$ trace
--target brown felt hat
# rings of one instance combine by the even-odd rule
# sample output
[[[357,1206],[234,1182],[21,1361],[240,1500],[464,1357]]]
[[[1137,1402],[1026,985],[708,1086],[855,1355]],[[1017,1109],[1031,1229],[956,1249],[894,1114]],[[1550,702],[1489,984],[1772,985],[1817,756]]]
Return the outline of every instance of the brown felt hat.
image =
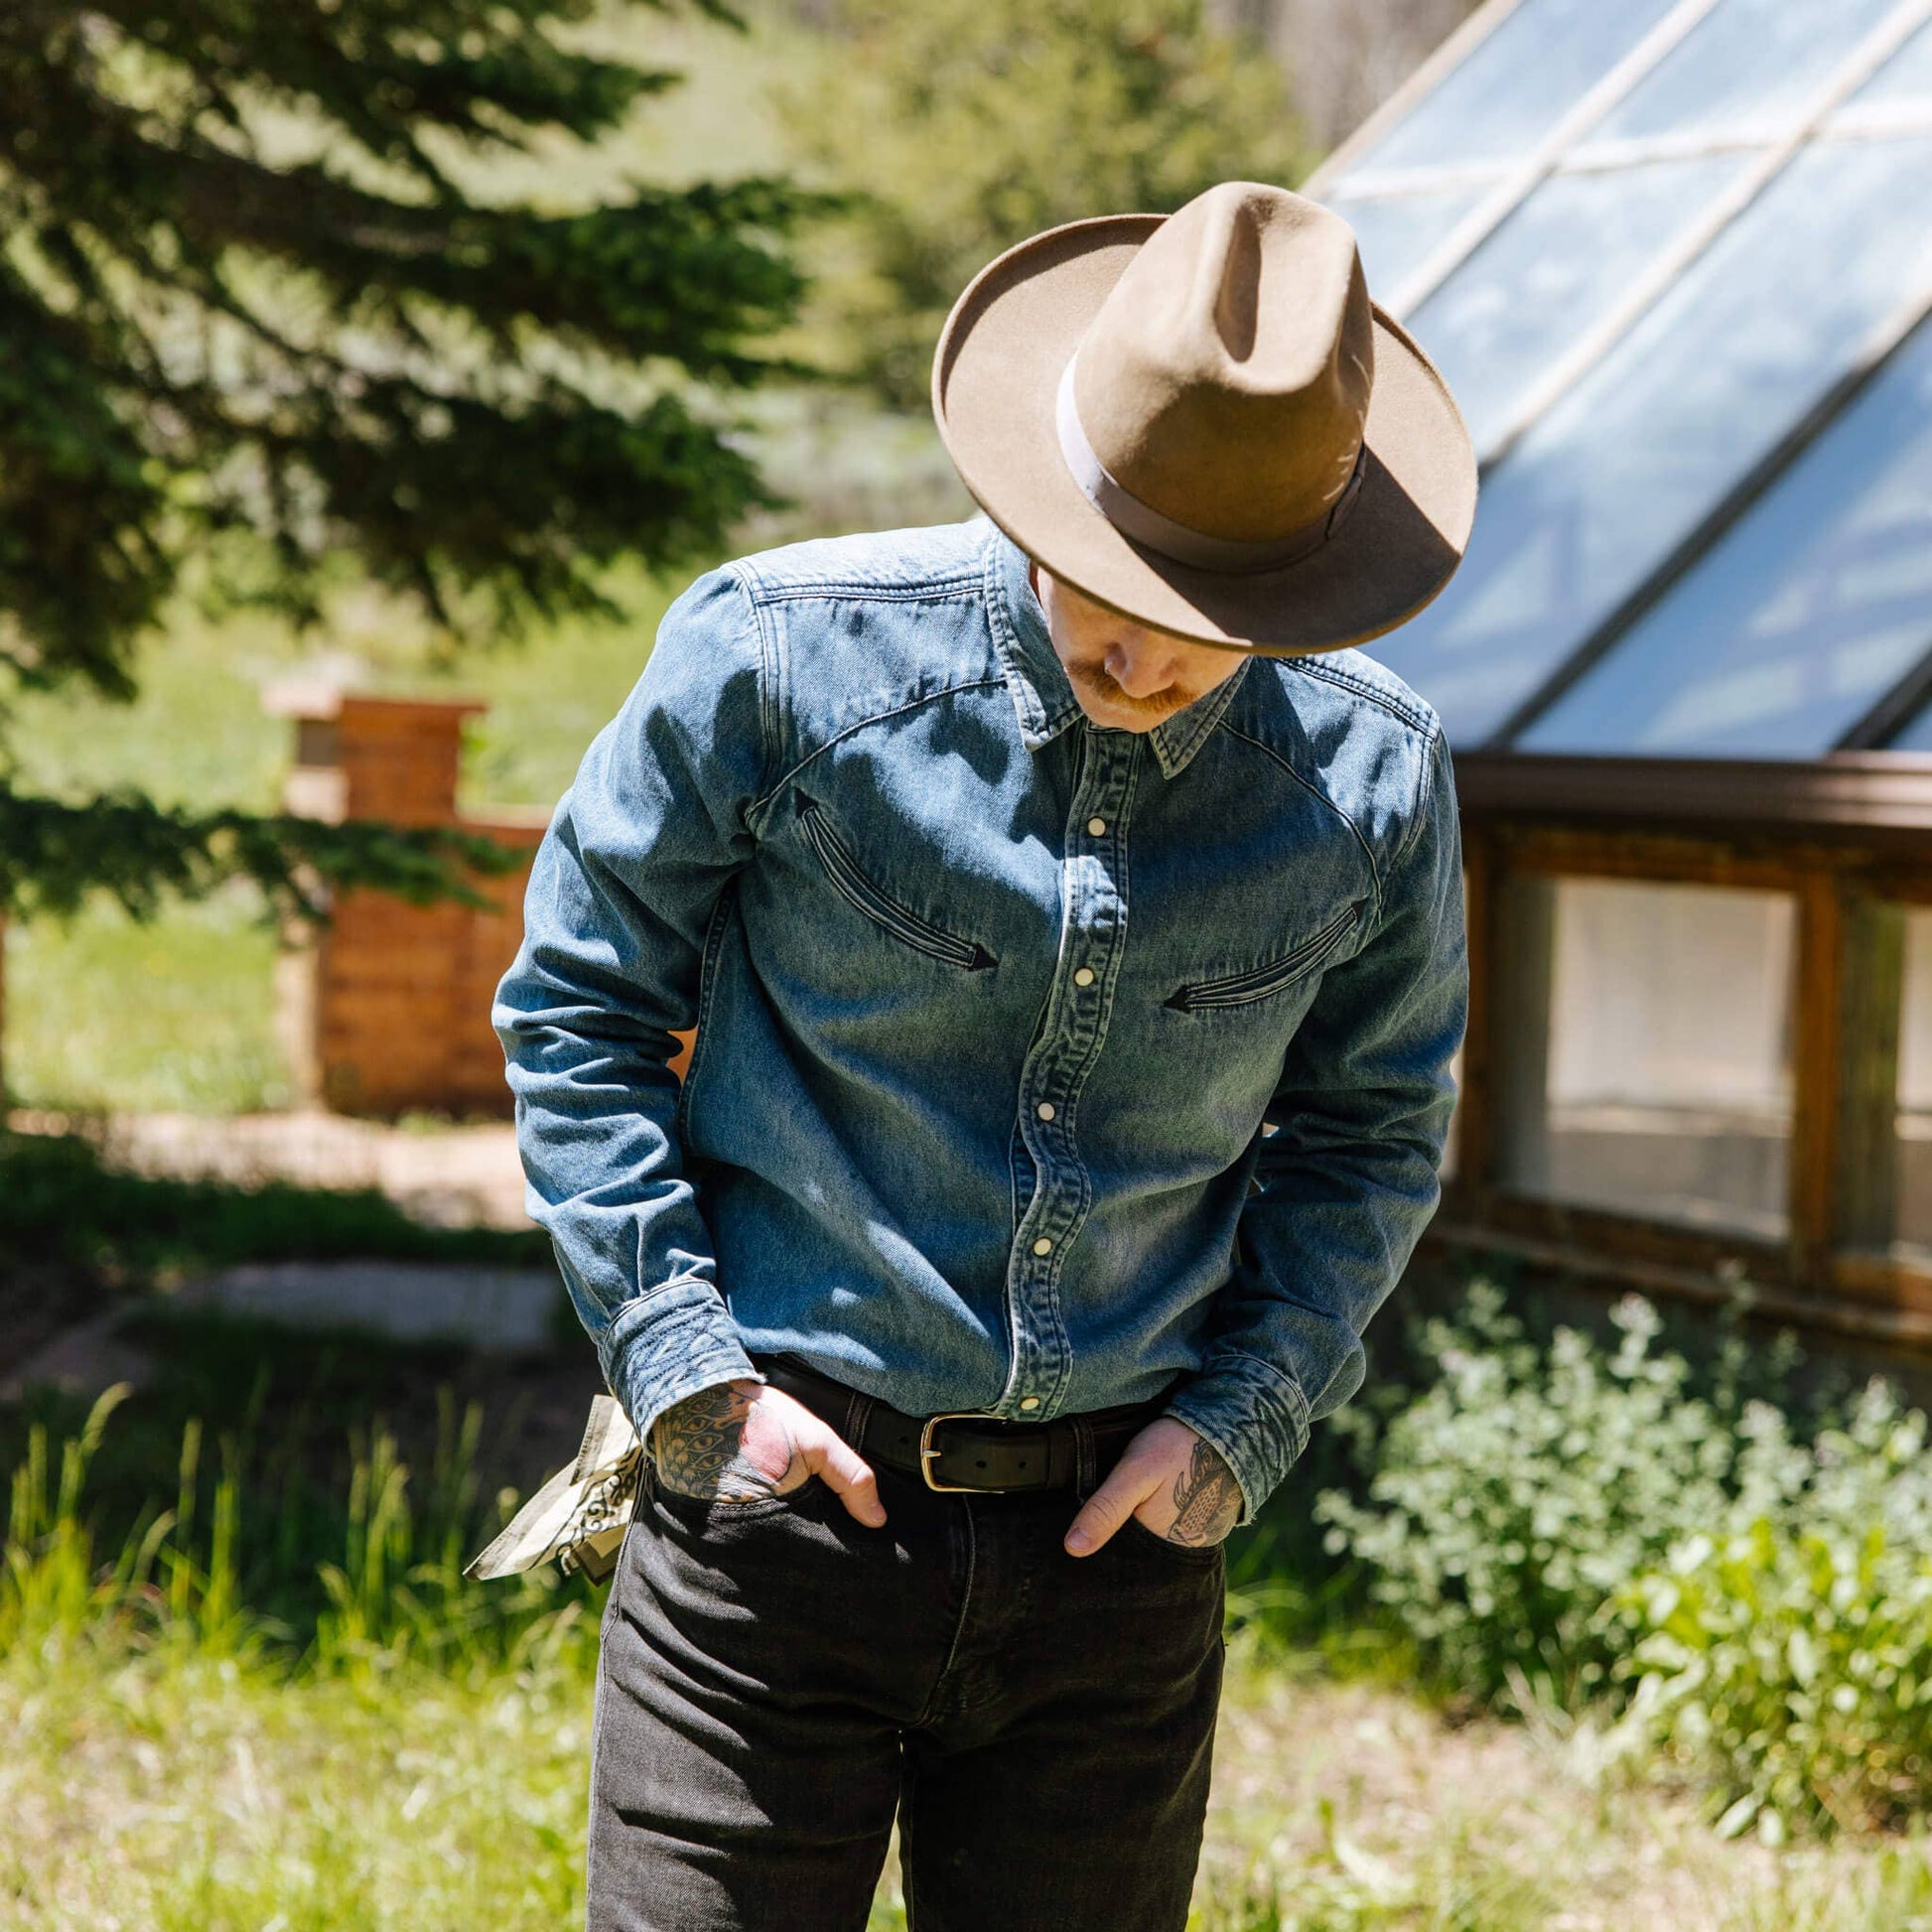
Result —
[[[1469,437],[1447,386],[1418,346],[1369,300],[1352,230],[1337,214],[1283,188],[1233,181],[1208,190],[1172,215],[1115,215],[1058,226],[1019,244],[982,270],[952,308],[934,356],[933,405],[941,435],[965,484],[996,523],[1056,579],[1149,626],[1197,640],[1286,655],[1332,649],[1371,639],[1415,615],[1442,590],[1460,562],[1474,516],[1477,472]]]

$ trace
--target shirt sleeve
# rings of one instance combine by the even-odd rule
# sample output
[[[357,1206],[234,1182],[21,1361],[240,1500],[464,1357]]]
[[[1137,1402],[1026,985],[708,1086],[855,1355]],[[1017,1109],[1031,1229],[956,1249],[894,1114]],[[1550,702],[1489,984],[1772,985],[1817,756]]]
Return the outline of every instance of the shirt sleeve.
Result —
[[[714,1248],[679,1143],[673,1033],[695,1026],[706,937],[756,845],[747,821],[764,772],[762,640],[756,611],[735,576],[719,571],[698,580],[664,615],[647,667],[620,713],[592,744],[539,848],[526,895],[524,941],[497,991],[491,1018],[506,1056],[530,1215],[550,1233],[569,1296],[597,1348],[606,1381],[641,1436],[667,1408],[709,1385],[757,1375],[717,1284]]]
[[[1244,1493],[1243,1521],[1249,1521],[1307,1446],[1310,1423],[1338,1408],[1360,1387],[1366,1362],[1359,1336],[1399,1278],[1440,1197],[1439,1172],[1455,1096],[1449,1067],[1466,1023],[1467,978],[1458,824],[1448,749],[1438,731],[1423,765],[1414,822],[1382,885],[1376,932],[1354,956],[1328,972],[1287,1054],[1238,1228],[1233,1272],[1216,1299],[1203,1361],[1168,1406],[1223,1454]]]

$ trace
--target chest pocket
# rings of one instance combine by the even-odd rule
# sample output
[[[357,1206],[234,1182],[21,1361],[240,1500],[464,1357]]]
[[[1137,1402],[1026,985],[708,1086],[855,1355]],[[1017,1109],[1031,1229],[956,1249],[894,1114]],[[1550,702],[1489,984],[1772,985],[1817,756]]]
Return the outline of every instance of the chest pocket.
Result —
[[[1365,901],[1358,899],[1347,905],[1314,934],[1278,959],[1245,972],[1181,985],[1164,1004],[1170,1010],[1185,1013],[1244,1006],[1270,998],[1305,976],[1337,952],[1360,923]]]
[[[798,809],[798,823],[833,889],[868,919],[897,941],[930,957],[968,971],[979,971],[997,965],[996,956],[981,944],[946,931],[920,916],[877,885],[867,874],[815,801],[803,800]]]

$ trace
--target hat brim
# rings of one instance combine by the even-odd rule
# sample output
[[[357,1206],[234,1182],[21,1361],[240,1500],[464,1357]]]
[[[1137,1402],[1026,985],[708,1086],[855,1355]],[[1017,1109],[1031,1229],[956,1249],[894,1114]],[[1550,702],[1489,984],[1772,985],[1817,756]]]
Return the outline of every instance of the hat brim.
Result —
[[[999,527],[1057,580],[1145,624],[1198,641],[1273,654],[1306,654],[1368,641],[1411,619],[1442,591],[1461,561],[1473,520],[1477,486],[1475,455],[1458,409],[1438,372],[1407,335],[1377,308],[1374,375],[1365,431],[1367,457],[1359,498],[1322,548],[1287,567],[1249,574],[1208,571],[1172,560],[1124,536],[1087,498],[1062,458],[1055,426],[1055,397],[1062,370],[1116,281],[1163,215],[1121,215],[1076,222],[1034,236],[992,262],[959,297],[941,334],[933,369],[933,408],[942,439],[967,488]]]

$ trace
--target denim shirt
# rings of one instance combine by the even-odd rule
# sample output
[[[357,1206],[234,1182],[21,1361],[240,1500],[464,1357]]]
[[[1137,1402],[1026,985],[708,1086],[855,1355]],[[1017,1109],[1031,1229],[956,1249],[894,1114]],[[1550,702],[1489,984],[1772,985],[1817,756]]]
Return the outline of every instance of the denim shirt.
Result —
[[[787,546],[703,576],[666,613],[641,681],[590,750],[535,858],[522,946],[496,997],[532,1215],[547,1231],[610,1387],[641,1433],[670,1405],[783,1350],[903,1411],[1036,1420],[1158,1397],[1226,1457],[1251,1516],[1304,1449],[1310,1425],[1360,1386],[1363,1326],[1392,1287],[1435,1206],[1466,998],[1458,836],[1449,756],[1435,714],[1392,674],[1357,652],[1246,660],[1222,685],[1145,735],[1094,727],[1078,708],[1017,547],[983,520]],[[684,1083],[668,1071],[674,1030],[697,1028]]]

